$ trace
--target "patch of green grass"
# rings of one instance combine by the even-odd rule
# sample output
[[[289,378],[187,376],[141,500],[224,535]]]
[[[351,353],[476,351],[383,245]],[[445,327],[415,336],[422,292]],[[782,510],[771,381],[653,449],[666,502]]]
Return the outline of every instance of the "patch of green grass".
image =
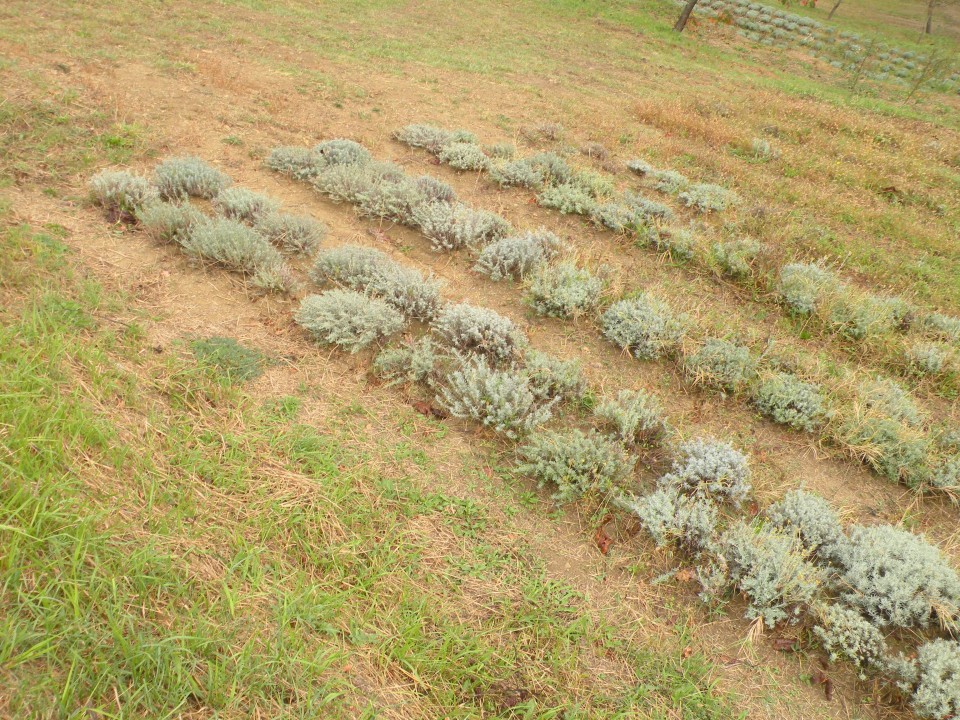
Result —
[[[242,383],[255,378],[261,375],[267,360],[264,354],[258,350],[246,347],[233,338],[216,336],[192,340],[190,347],[199,364],[210,371],[228,384]]]

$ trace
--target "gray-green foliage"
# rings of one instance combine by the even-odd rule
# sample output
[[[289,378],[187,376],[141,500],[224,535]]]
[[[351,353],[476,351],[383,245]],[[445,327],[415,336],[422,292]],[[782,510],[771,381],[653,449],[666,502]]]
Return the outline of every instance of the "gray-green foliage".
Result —
[[[684,314],[678,315],[662,300],[646,294],[641,294],[636,297],[613,303],[601,317],[604,336],[636,357],[643,359],[654,359],[675,350],[686,334],[689,318]]]
[[[830,271],[817,265],[809,264],[792,263],[783,266],[780,272],[777,291],[790,309],[799,314],[807,315],[815,312],[826,294],[839,291],[841,284],[835,275]]]
[[[923,417],[919,409],[907,390],[895,381],[888,378],[880,378],[875,380],[863,382],[858,389],[858,396],[861,403],[866,407],[882,415],[915,427],[922,425]]]
[[[577,428],[557,431],[543,431],[533,434],[519,450],[523,462],[518,466],[518,471],[536,478],[540,487],[548,485],[557,488],[552,498],[559,503],[571,502],[590,492],[606,495],[616,490],[633,469],[634,462],[625,452],[618,442],[594,431],[585,433]]]
[[[685,358],[684,365],[686,372],[698,383],[718,388],[730,392],[736,392],[740,390],[756,376],[756,361],[751,354],[749,348],[716,338],[710,338],[695,352]]]
[[[188,237],[194,226],[205,221],[206,217],[203,213],[193,206],[186,203],[180,205],[162,202],[154,202],[136,209],[136,217],[147,233],[153,238],[162,242],[171,242],[182,243]]]
[[[333,139],[319,143],[314,147],[314,151],[326,165],[358,165],[370,162],[372,158],[370,152],[360,144],[354,141],[346,139]]]
[[[342,246],[322,252],[317,259],[310,276],[318,283],[333,282],[377,296],[412,319],[429,320],[435,316],[440,307],[442,282],[431,277],[426,278],[417,270],[395,262],[379,250],[354,246]]]
[[[524,277],[556,257],[564,245],[555,234],[543,228],[533,231],[529,231],[501,238],[486,245],[481,251],[474,269],[496,281],[504,279],[516,279]]]
[[[191,156],[169,158],[160,163],[154,170],[154,180],[162,197],[167,200],[181,201],[189,197],[197,197],[207,199],[213,198],[233,182],[228,176],[200,158]]]
[[[535,189],[541,188],[543,184],[543,175],[525,159],[518,160],[503,162],[490,166],[489,171],[490,178],[502,187],[513,186]]]
[[[955,620],[960,609],[960,578],[937,547],[927,542],[923,537],[889,525],[870,526],[854,526],[848,531],[849,541],[841,543],[833,556],[840,570],[840,586],[843,599],[879,626],[910,627],[926,627],[935,617],[945,624]]]
[[[671,473],[664,476],[658,481],[661,486],[674,486],[683,492],[711,498],[719,502],[728,501],[738,507],[751,491],[751,473],[747,457],[728,443],[709,438],[698,438],[682,443],[678,446]]]
[[[490,158],[504,159],[509,160],[516,156],[516,146],[510,143],[496,143],[494,144],[484,146],[484,151]]]
[[[824,583],[824,572],[807,560],[806,554],[794,535],[771,527],[740,521],[731,526],[719,539],[719,552],[729,581],[749,598],[748,618],[760,618],[770,628],[781,622],[796,622],[802,617]]]
[[[818,495],[801,490],[794,490],[789,492],[779,501],[768,508],[765,515],[772,526],[796,533],[802,545],[811,553],[827,560],[840,548],[845,538],[839,517],[828,501]]]
[[[550,400],[554,399],[565,400],[580,396],[586,391],[586,382],[582,374],[580,363],[576,360],[565,361],[539,351],[531,349],[524,354],[524,373],[528,379],[531,391],[541,400]]]
[[[637,232],[645,227],[648,219],[641,213],[621,202],[608,202],[595,205],[591,211],[591,218],[594,223],[619,234],[625,234]]]
[[[573,171],[565,159],[554,152],[543,152],[529,157],[526,161],[539,175],[543,183],[547,185],[558,185],[567,183],[572,179]]]
[[[644,528],[651,536],[658,547],[662,547],[670,543],[677,542],[689,551],[696,552],[713,547],[718,518],[718,508],[709,499],[682,495],[674,487],[662,487],[642,497],[619,502],[620,506],[637,517]]]
[[[484,210],[477,210],[458,202],[434,202],[421,205],[413,213],[414,223],[431,242],[434,250],[455,250],[467,246],[481,245],[507,236],[511,230],[510,224],[497,214]]]
[[[832,662],[843,660],[849,661],[857,668],[860,679],[865,680],[869,672],[883,667],[887,649],[886,641],[882,632],[874,625],[868,621],[857,611],[841,604],[833,604],[826,607],[821,611],[818,625],[813,628],[814,634],[818,637]]]
[[[133,218],[138,209],[155,203],[159,198],[159,191],[148,179],[125,171],[114,171],[104,170],[93,176],[88,183],[92,200],[107,210],[118,214],[122,217]]]
[[[552,406],[555,401],[543,401],[535,395],[525,374],[513,366],[501,369],[490,367],[484,358],[474,357],[446,377],[437,395],[438,402],[455,417],[473,420],[511,439],[517,438],[550,419]]]
[[[653,179],[655,188],[662,192],[676,195],[690,187],[691,181],[679,172],[671,170],[653,170],[647,174]]]
[[[720,243],[715,243],[711,248],[711,259],[717,266],[723,274],[738,280],[750,277],[753,271],[753,264],[760,252],[762,246],[754,240],[742,239]]]
[[[929,469],[930,439],[925,433],[893,418],[857,406],[839,429],[839,436],[849,450],[864,461],[879,474],[894,482],[903,482],[912,488],[929,481]]]
[[[934,471],[930,479],[930,484],[937,489],[948,492],[954,498],[955,502],[960,499],[960,452],[942,459]]]
[[[282,249],[293,253],[310,254],[316,251],[328,231],[325,225],[311,217],[295,215],[287,213],[272,213],[258,217],[255,223],[255,230]]]
[[[449,184],[429,175],[422,175],[413,180],[426,202],[446,202],[451,203],[456,201],[457,197],[455,191]]]
[[[406,383],[431,383],[443,356],[430,337],[426,336],[415,341],[398,347],[387,347],[378,354],[373,365],[374,373],[391,385]]]
[[[335,164],[325,166],[313,179],[313,185],[320,192],[326,195],[334,202],[346,202],[357,204],[380,184],[395,184],[404,182],[405,176],[401,168],[391,163],[371,161],[366,163],[352,164]]]
[[[213,200],[213,206],[216,211],[227,218],[253,223],[264,216],[278,211],[280,203],[260,193],[241,187],[230,187],[221,191]]]
[[[572,172],[568,183],[583,190],[594,199],[598,199],[613,195],[615,188],[614,184],[608,176],[590,169],[580,168]]]
[[[304,299],[294,317],[295,321],[322,343],[337,345],[354,353],[403,329],[405,321],[401,313],[383,301],[352,290],[335,289],[316,295],[310,295]]]
[[[652,227],[643,237],[654,249],[667,254],[675,261],[688,261],[694,258],[696,247],[696,237],[690,229],[665,228],[661,230]]]
[[[325,163],[315,151],[309,148],[294,146],[284,146],[272,149],[265,162],[266,166],[270,169],[290,176],[296,179],[305,180],[315,177],[322,169]]]
[[[265,361],[265,355],[258,350],[246,347],[232,337],[212,336],[191,341],[190,347],[200,365],[214,372],[229,384],[245,382],[262,374]]]
[[[754,401],[761,413],[778,423],[787,425],[796,429],[812,433],[827,417],[823,395],[817,385],[803,381],[791,373],[779,372],[766,378],[759,384],[754,392]]]
[[[587,269],[579,268],[570,261],[542,267],[531,279],[527,295],[527,299],[533,309],[539,314],[552,317],[566,318],[578,315],[597,307],[603,287],[603,280],[592,275]]]
[[[878,335],[891,332],[898,326],[897,307],[890,303],[888,299],[846,290],[837,294],[827,313],[827,321],[833,331],[852,340],[859,340],[872,335]]]
[[[515,358],[521,346],[526,344],[526,340],[522,333],[511,320],[487,308],[463,303],[445,306],[433,324],[433,328],[437,335],[451,348],[462,353],[480,355],[496,363],[509,362]]]
[[[597,204],[592,194],[581,186],[569,182],[557,185],[551,185],[542,190],[537,197],[537,201],[541,206],[558,210],[563,213],[570,214],[591,215]]]
[[[922,375],[935,375],[940,373],[947,367],[951,357],[951,352],[948,346],[941,343],[918,343],[906,349],[905,358],[909,368],[915,373]]]
[[[357,211],[361,216],[379,218],[407,225],[416,225],[415,215],[418,208],[426,204],[428,200],[424,192],[422,182],[406,177],[386,176],[373,178],[369,187],[358,194],[356,199]]]
[[[946,720],[960,716],[960,643],[954,640],[934,639],[920,646],[917,655],[918,681],[911,700],[911,706],[920,717],[938,720]]]
[[[491,163],[490,159],[477,144],[465,142],[452,142],[445,145],[437,156],[441,162],[449,165],[455,169],[469,171],[480,171],[488,169]]]
[[[253,230],[240,222],[224,218],[214,218],[193,224],[188,232],[180,241],[185,252],[214,262],[229,270],[249,275],[253,284],[264,288],[285,291],[292,289],[293,281],[279,251]]]
[[[920,323],[920,327],[925,331],[937,337],[948,340],[955,341],[960,340],[960,318],[953,317],[940,313],[932,313],[923,317]]]
[[[599,404],[596,410],[597,417],[603,420],[611,427],[622,442],[631,445],[650,445],[659,443],[669,431],[669,427],[664,418],[662,408],[656,397],[644,390],[621,390],[615,398],[606,399]]]
[[[653,173],[655,169],[650,163],[645,160],[638,158],[630,160],[626,164],[628,169],[633,172],[641,176]]]
[[[738,203],[739,199],[735,193],[721,186],[707,183],[694,184],[679,192],[678,199],[688,207],[692,207],[702,213],[720,212]]]
[[[668,222],[672,220],[674,216],[673,212],[668,206],[631,191],[625,191],[623,194],[623,200],[626,205],[639,214],[648,219]]]
[[[441,128],[426,124],[410,124],[398,130],[393,133],[394,138],[401,142],[410,146],[423,148],[434,154],[439,154],[445,145],[451,141],[453,136],[451,132]]]

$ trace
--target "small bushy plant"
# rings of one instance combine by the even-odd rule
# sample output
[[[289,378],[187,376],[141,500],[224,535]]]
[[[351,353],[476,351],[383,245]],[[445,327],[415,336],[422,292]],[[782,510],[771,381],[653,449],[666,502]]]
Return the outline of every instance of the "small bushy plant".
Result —
[[[334,202],[346,202],[357,204],[381,183],[401,183],[406,179],[402,169],[391,163],[371,161],[367,163],[357,164],[335,164],[324,167],[313,179],[313,186],[320,192],[326,195]]]
[[[570,183],[551,185],[542,190],[537,197],[537,203],[543,207],[554,209],[566,214],[590,215],[596,206],[596,201],[590,192],[578,185]]]
[[[888,333],[894,330],[898,324],[895,307],[884,299],[870,295],[857,293],[847,290],[838,294],[830,305],[826,320],[833,331],[852,340],[860,340],[866,337]]]
[[[685,314],[677,315],[661,300],[646,294],[642,294],[634,298],[616,302],[603,314],[601,319],[604,335],[610,340],[636,357],[643,359],[654,359],[676,349],[685,336],[689,320]]]
[[[104,170],[93,176],[88,184],[93,201],[109,212],[116,213],[120,219],[133,219],[138,209],[154,204],[159,198],[159,191],[148,179],[125,171],[114,171]]]
[[[242,273],[251,276],[253,284],[269,289],[290,291],[292,282],[281,255],[269,242],[247,226],[231,219],[215,218],[194,224],[180,242],[186,253],[212,261],[229,270]]]
[[[854,664],[861,680],[866,680],[869,672],[882,668],[887,654],[887,646],[883,633],[857,611],[844,605],[836,604],[828,606],[821,611],[818,625],[813,628],[814,634],[819,638],[831,661],[845,660]]]
[[[661,232],[653,228],[647,235],[650,244],[659,252],[668,254],[672,260],[685,262],[694,258],[697,242],[694,233],[688,229],[664,228]]]
[[[930,484],[937,489],[947,492],[955,501],[960,500],[960,454],[955,454],[942,459],[932,474],[930,480]]]
[[[500,369],[489,366],[484,358],[475,357],[448,375],[438,393],[437,400],[454,417],[473,420],[511,439],[515,439],[550,419],[553,401],[542,402],[531,389],[528,378],[515,367]]]
[[[651,536],[658,548],[670,543],[677,542],[690,552],[698,552],[713,547],[718,521],[718,510],[715,504],[704,498],[691,497],[680,494],[674,487],[660,488],[645,496],[621,502],[621,507],[636,516],[642,526]]]
[[[212,199],[232,183],[231,179],[224,173],[198,157],[176,157],[166,159],[155,168],[154,180],[163,199],[171,201],[182,201],[189,197]]]
[[[151,237],[162,242],[174,242],[182,244],[196,225],[203,222],[208,218],[196,208],[186,203],[178,205],[162,202],[154,202],[136,209],[136,218]]]
[[[447,306],[441,311],[433,326],[435,332],[450,347],[462,353],[479,355],[497,363],[509,362],[515,358],[521,346],[527,344],[524,336],[512,321],[487,308],[462,303]]]
[[[634,209],[621,202],[610,202],[594,205],[590,215],[591,219],[596,225],[604,227],[618,234],[624,234],[633,233],[647,224],[646,218]]]
[[[596,415],[614,430],[619,440],[629,445],[654,445],[660,443],[669,431],[669,426],[664,418],[662,408],[656,397],[644,390],[621,390],[615,399],[608,399],[601,402],[596,409]]]
[[[818,495],[801,490],[794,490],[789,492],[779,501],[768,508],[766,514],[769,523],[774,527],[796,533],[803,547],[812,554],[828,560],[841,546],[845,538],[839,517],[828,501]]]
[[[563,247],[562,241],[554,234],[543,228],[533,231],[527,231],[517,235],[511,235],[489,243],[481,251],[474,269],[496,281],[504,279],[520,279],[535,271],[557,256]]]
[[[711,386],[729,392],[738,392],[756,376],[756,361],[751,354],[749,349],[721,339],[710,338],[695,352],[684,359],[684,369],[695,383]]]
[[[421,205],[414,211],[414,222],[431,242],[434,250],[455,250],[467,246],[480,245],[506,237],[512,229],[509,223],[497,214],[484,210],[476,210],[461,203],[434,202]]]
[[[369,151],[359,143],[346,139],[333,139],[319,143],[314,147],[314,151],[326,165],[361,165],[371,161],[372,157]]]
[[[497,143],[484,146],[484,151],[488,156],[492,158],[509,160],[515,157],[517,151],[515,145],[508,143]]]
[[[452,140],[453,135],[450,131],[427,124],[410,124],[398,130],[393,133],[394,138],[401,142],[410,146],[423,148],[436,155],[440,153],[444,146]]]
[[[543,185],[543,176],[528,160],[522,159],[492,165],[489,169],[489,177],[502,187],[514,186],[532,189],[540,189]]]
[[[708,497],[720,502],[730,501],[737,508],[751,491],[751,473],[747,457],[728,443],[708,438],[698,438],[680,444],[677,449],[677,455],[673,463],[672,472],[662,477],[658,483],[662,486],[674,486],[683,492]]]
[[[721,186],[707,183],[694,184],[679,192],[678,199],[688,207],[692,207],[702,213],[719,212],[739,203],[739,198],[735,193]]]
[[[613,194],[615,189],[614,184],[608,176],[589,169],[579,169],[571,173],[569,184],[582,190],[595,199],[599,199]]]
[[[542,152],[527,158],[527,163],[538,173],[543,183],[547,185],[558,185],[567,183],[571,180],[573,173],[572,169],[564,158],[553,152]]]
[[[905,358],[911,371],[919,375],[935,375],[941,373],[947,366],[951,357],[951,350],[943,344],[927,343],[918,343],[906,349]]]
[[[382,218],[389,221],[412,226],[416,224],[415,217],[417,209],[429,202],[421,189],[421,185],[418,181],[405,177],[400,178],[386,177],[374,179],[369,188],[361,192],[356,200],[358,214],[364,217]]]
[[[887,378],[880,378],[864,382],[858,387],[858,396],[861,403],[881,415],[918,428],[923,422],[923,415],[906,389],[894,380]]]
[[[656,170],[653,166],[645,160],[637,158],[631,160],[626,163],[628,169],[637,174],[642,176],[651,174]]]
[[[648,219],[666,222],[672,221],[674,217],[674,213],[668,206],[650,199],[640,194],[629,191],[625,191],[623,195],[623,201],[632,209]]]
[[[255,224],[255,230],[282,249],[292,253],[311,254],[316,251],[328,231],[325,225],[311,217],[301,216],[285,213],[275,213],[259,217]]]
[[[539,314],[552,317],[566,318],[578,315],[597,307],[603,287],[602,280],[592,275],[588,270],[577,267],[573,262],[562,262],[555,265],[542,267],[532,278],[527,295],[527,299],[531,307]]]
[[[808,315],[816,311],[825,296],[840,290],[841,284],[835,275],[830,271],[817,265],[794,263],[782,266],[777,287],[777,291],[788,307],[795,312],[802,315]]]
[[[921,328],[930,334],[945,340],[956,341],[960,340],[960,318],[954,317],[939,313],[932,313],[923,317],[920,323]]]
[[[572,502],[587,493],[597,493],[605,496],[615,491],[632,471],[634,462],[616,441],[593,431],[585,433],[577,428],[558,431],[544,431],[533,434],[519,450],[523,462],[517,468],[519,472],[532,475],[541,487],[549,485],[557,488],[552,497],[555,501],[561,503]]]
[[[770,628],[781,622],[795,623],[800,620],[814,600],[825,581],[825,573],[807,560],[805,553],[794,535],[770,527],[741,521],[734,524],[720,537],[719,550],[730,582],[748,597],[750,603],[745,617],[752,619],[759,618]]]
[[[306,297],[295,315],[295,321],[322,343],[337,345],[354,353],[401,330],[405,324],[404,318],[398,311],[382,301],[355,291],[335,289],[319,294]]]
[[[477,144],[464,142],[451,142],[444,146],[438,156],[440,161],[458,170],[471,171],[482,171],[490,168],[491,160]]]
[[[741,280],[751,277],[753,273],[753,265],[761,250],[761,245],[753,240],[746,239],[713,244],[711,248],[710,258],[722,274],[737,280]]]
[[[851,453],[867,464],[877,473],[894,482],[902,482],[911,487],[916,487],[928,482],[930,475],[929,461],[930,451],[930,440],[924,433],[890,417],[883,416],[856,406],[853,412],[839,428],[839,438]]]
[[[319,174],[325,164],[318,154],[309,148],[293,146],[285,146],[272,149],[265,162],[266,166],[272,170],[289,176],[299,180],[308,180]]]
[[[840,571],[840,585],[843,599],[877,625],[905,628],[927,626],[935,618],[946,624],[954,621],[960,609],[960,578],[937,547],[927,542],[923,537],[889,525],[870,526],[853,526],[849,531],[849,542],[841,543],[834,557]]]
[[[525,352],[523,372],[528,379],[530,388],[536,397],[543,401],[556,399],[567,400],[582,396],[586,389],[586,382],[583,376],[580,363],[576,360],[565,361],[532,349]]]
[[[427,202],[443,202],[452,203],[457,201],[457,197],[453,188],[447,183],[437,179],[429,175],[423,175],[415,178],[414,182],[421,193]]]
[[[691,181],[686,177],[680,173],[672,170],[654,170],[648,175],[653,179],[655,188],[660,191],[669,194],[676,195],[687,189],[691,185]]]
[[[911,706],[921,718],[930,718],[936,720],[947,720],[960,716],[960,642],[938,638],[925,643],[919,647],[917,654],[918,681],[911,700]]]
[[[823,395],[817,385],[803,381],[794,375],[782,371],[767,377],[759,384],[754,392],[754,401],[761,413],[778,423],[787,425],[798,430],[812,432],[826,420],[827,416]]]
[[[373,367],[374,373],[391,385],[406,383],[431,383],[442,356],[430,337],[426,336],[403,346],[386,348],[377,355]]]
[[[279,210],[279,203],[265,195],[240,187],[229,187],[220,192],[213,200],[213,206],[215,210],[226,218],[252,223],[267,215],[275,213]]]

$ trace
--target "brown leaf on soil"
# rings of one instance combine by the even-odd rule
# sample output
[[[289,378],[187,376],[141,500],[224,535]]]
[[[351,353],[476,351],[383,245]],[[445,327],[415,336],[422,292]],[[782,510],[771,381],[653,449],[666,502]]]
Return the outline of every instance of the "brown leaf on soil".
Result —
[[[823,685],[824,692],[826,700],[831,701],[833,696],[833,684],[831,679],[822,671],[818,670],[813,674],[811,679],[813,683]]]
[[[796,642],[795,639],[789,638],[776,638],[772,640],[773,649],[781,652],[794,651]]]
[[[607,555],[612,544],[613,540],[606,531],[604,525],[600,525],[595,534],[594,540],[600,551],[603,555]]]
[[[425,401],[414,401],[411,406],[419,413],[425,416],[440,420],[449,418],[449,414],[442,409],[434,406],[430,403]]]

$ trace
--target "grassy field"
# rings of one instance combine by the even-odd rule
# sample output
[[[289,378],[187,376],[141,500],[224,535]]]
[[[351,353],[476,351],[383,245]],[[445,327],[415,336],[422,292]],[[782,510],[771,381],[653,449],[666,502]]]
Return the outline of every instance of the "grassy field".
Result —
[[[446,281],[446,298],[487,305],[523,326],[535,348],[580,362],[598,396],[633,387],[657,390],[683,438],[706,434],[729,438],[751,453],[756,511],[795,487],[815,488],[854,522],[884,521],[923,532],[958,566],[957,506],[888,482],[819,440],[773,426],[737,397],[701,392],[666,362],[637,363],[611,348],[586,323],[545,320],[524,309],[517,291],[483,282],[465,258],[432,253],[415,232],[365,219],[262,167],[269,148],[349,136],[412,173],[436,174],[469,202],[501,213],[518,227],[544,226],[577,243],[579,259],[610,272],[616,289],[646,288],[669,296],[715,334],[734,328],[754,349],[772,346],[832,380],[898,372],[887,353],[817,332],[781,312],[764,290],[738,287],[536,206],[528,192],[497,190],[476,174],[460,174],[390,140],[390,132],[412,121],[469,128],[485,142],[510,141],[531,152],[603,143],[614,166],[636,156],[733,189],[745,200],[735,212],[696,219],[705,238],[757,237],[778,261],[822,259],[858,288],[897,294],[926,310],[960,313],[960,96],[888,85],[853,85],[848,74],[795,52],[752,45],[721,24],[697,20],[682,37],[670,30],[678,8],[662,1],[402,2],[62,2],[39,8],[16,0],[0,9],[0,563],[0,718],[703,718],[910,717],[910,710],[879,684],[859,682],[850,667],[829,666],[804,627],[767,630],[745,621],[742,594],[701,605],[690,558],[654,545],[602,503],[557,507],[534,482],[515,473],[512,445],[460,422],[424,416],[417,394],[372,381],[368,358],[315,347],[290,320],[296,298],[261,294],[233,276],[186,259],[124,223],[110,224],[87,199],[86,182],[101,167],[125,167],[146,173],[162,156],[196,154],[330,227],[326,244],[372,246]],[[918,38],[926,3],[844,0],[836,25],[924,51],[958,52],[960,14],[944,5],[929,41]],[[902,377],[932,427],[956,426],[956,376],[938,382]],[[642,461],[635,484],[649,487],[667,460],[654,452]],[[744,152],[760,136],[776,146],[777,159],[755,163]],[[557,141],[535,136],[545,122],[562,125]],[[790,9],[822,19],[830,6]]]

